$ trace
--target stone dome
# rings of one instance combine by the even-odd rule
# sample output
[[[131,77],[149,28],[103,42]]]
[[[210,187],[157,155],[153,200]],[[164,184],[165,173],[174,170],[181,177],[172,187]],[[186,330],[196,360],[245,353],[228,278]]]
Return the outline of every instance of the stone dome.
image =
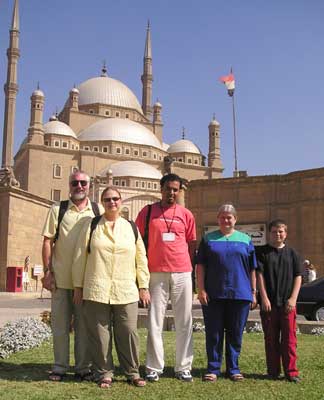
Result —
[[[115,163],[108,166],[103,170],[100,173],[101,176],[106,176],[109,170],[111,170],[113,177],[123,177],[127,176],[134,177],[151,179],[160,180],[162,176],[161,172],[152,166],[139,161],[124,161],[122,162]]]
[[[43,91],[39,90],[41,89],[36,89],[32,94],[32,96],[36,96],[45,97]]]
[[[134,109],[143,115],[143,111],[139,102],[134,93],[125,85],[121,82],[107,76],[102,76],[98,77],[92,78],[80,84],[77,89],[79,90],[79,105],[84,105],[97,103]]]
[[[78,139],[81,141],[99,141],[110,140],[141,145],[146,145],[161,149],[163,149],[158,139],[149,129],[142,125],[128,119],[116,118],[105,118],[105,119],[98,121],[80,132]]]
[[[44,134],[53,134],[66,136],[70,136],[76,139],[77,139],[77,137],[73,130],[66,124],[60,121],[56,120],[51,120],[45,124],[44,125]]]
[[[186,139],[181,139],[170,145],[171,146],[167,149],[168,153],[180,153],[184,152],[197,154],[201,155],[201,152],[197,146],[192,142]]]

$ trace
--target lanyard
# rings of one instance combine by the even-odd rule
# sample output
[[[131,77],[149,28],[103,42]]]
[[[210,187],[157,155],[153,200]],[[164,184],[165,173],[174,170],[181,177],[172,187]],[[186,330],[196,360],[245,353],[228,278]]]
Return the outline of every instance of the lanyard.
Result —
[[[176,208],[176,205],[175,205],[172,218],[170,224],[168,225],[167,221],[164,214],[164,210],[160,201],[160,207],[162,212],[163,218],[167,228],[167,232],[169,233],[171,229],[172,224],[174,220]]]

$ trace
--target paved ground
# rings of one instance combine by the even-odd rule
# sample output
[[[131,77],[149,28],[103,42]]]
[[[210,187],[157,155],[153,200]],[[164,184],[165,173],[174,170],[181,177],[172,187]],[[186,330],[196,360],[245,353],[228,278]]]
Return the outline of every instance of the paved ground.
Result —
[[[40,293],[12,293],[0,292],[0,328],[7,322],[16,320],[22,317],[28,316],[39,317],[41,312],[46,310],[50,310],[50,299],[48,296],[49,293],[45,294],[43,299],[40,298]]]
[[[0,329],[7,321],[13,321],[25,316],[39,317],[41,313],[46,310],[50,310],[50,294],[48,291],[44,291],[43,298],[41,298],[41,293],[30,292],[18,293],[14,293],[0,292]],[[202,315],[201,309],[198,301],[194,301],[193,308],[193,317],[201,317]],[[260,319],[258,310],[251,311],[248,319],[258,320]],[[147,309],[140,309],[140,315],[147,315]],[[301,321],[305,319],[302,315],[296,318]],[[167,314],[172,316],[172,310],[168,310]]]

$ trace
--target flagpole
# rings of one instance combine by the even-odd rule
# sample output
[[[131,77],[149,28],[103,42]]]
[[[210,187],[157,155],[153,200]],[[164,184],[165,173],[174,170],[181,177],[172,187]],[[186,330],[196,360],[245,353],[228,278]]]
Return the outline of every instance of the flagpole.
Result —
[[[232,97],[232,105],[233,123],[233,130],[234,148],[234,177],[238,177],[238,168],[237,153],[237,149],[236,130],[236,118],[235,109],[234,92],[231,97]]]

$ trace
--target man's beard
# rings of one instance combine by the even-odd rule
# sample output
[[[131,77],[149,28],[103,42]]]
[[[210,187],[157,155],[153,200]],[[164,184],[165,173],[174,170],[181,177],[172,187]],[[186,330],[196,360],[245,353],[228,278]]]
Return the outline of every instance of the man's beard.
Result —
[[[87,196],[86,192],[80,192],[72,194],[71,195],[71,199],[74,200],[82,200],[86,198]]]

